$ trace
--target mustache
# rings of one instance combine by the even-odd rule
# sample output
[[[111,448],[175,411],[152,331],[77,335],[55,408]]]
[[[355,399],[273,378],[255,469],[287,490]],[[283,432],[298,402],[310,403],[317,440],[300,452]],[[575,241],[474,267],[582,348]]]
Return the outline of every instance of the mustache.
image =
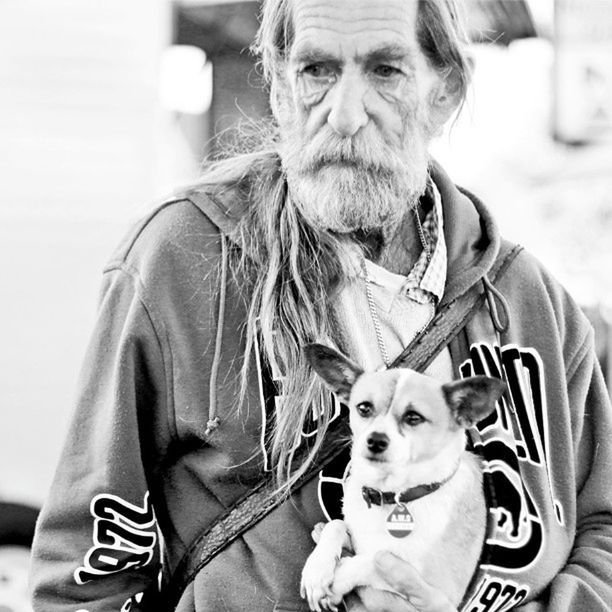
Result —
[[[285,153],[291,158],[290,162],[302,172],[307,173],[317,172],[327,166],[334,165],[367,171],[387,173],[395,172],[403,166],[404,162],[394,149],[386,143],[376,131],[367,127],[351,137],[341,137],[330,128],[324,127],[305,143],[302,138],[292,135],[286,141]]]

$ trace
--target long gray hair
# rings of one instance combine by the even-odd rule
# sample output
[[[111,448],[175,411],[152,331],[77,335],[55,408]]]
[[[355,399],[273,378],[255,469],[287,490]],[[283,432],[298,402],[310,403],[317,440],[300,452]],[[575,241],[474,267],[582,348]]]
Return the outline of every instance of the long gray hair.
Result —
[[[271,369],[283,375],[283,396],[268,443],[279,484],[286,491],[308,467],[320,446],[332,415],[332,397],[306,363],[303,348],[306,343],[317,341],[332,342],[338,337],[334,330],[331,294],[339,288],[349,272],[349,245],[339,236],[314,228],[306,222],[289,197],[276,146],[278,140],[272,130],[254,152],[231,157],[212,165],[203,176],[204,182],[235,188],[240,185],[242,196],[249,201],[248,211],[236,229],[236,240],[243,246],[232,261],[234,273],[243,286],[248,306],[248,318],[246,324],[246,350],[243,361],[241,403],[245,399],[252,359],[258,340],[262,355]],[[464,99],[469,81],[469,63],[465,50],[465,37],[459,20],[456,0],[418,0],[418,38],[423,50],[434,66],[447,76],[453,74]],[[291,0],[264,0],[260,28],[255,47],[261,57],[265,76],[271,88],[272,109],[275,108],[276,85],[292,41]],[[314,418],[317,424],[316,434],[311,438],[306,459],[295,466],[296,452],[302,441],[306,423]]]
[[[239,405],[244,405],[255,351],[258,347],[270,371],[282,375],[282,404],[278,408],[267,444],[280,488],[288,490],[290,486],[306,469],[321,443],[329,422],[332,408],[332,397],[306,363],[303,348],[306,343],[316,341],[331,343],[334,336],[330,295],[339,287],[350,266],[350,247],[342,237],[315,229],[307,223],[287,193],[286,183],[273,139],[269,139],[258,150],[219,161],[209,167],[202,178],[208,184],[235,189],[249,202],[249,207],[236,228],[233,242],[242,246],[232,252],[230,262],[235,279],[241,287],[247,303],[246,348],[242,366]],[[305,462],[294,466],[294,455],[301,442],[304,425],[314,418],[317,424],[316,432],[309,437],[309,453]]]

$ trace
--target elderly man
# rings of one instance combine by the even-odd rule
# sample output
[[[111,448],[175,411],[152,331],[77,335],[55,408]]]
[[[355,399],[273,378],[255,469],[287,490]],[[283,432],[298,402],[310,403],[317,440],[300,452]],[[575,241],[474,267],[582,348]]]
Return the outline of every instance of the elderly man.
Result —
[[[517,610],[563,612],[612,610],[612,414],[593,349],[592,330],[572,300],[534,259],[501,239],[483,203],[457,187],[428,156],[428,142],[463,101],[469,78],[469,65],[454,0],[264,0],[258,46],[269,83],[277,131],[257,150],[211,166],[200,185],[156,209],[126,237],[105,270],[99,321],[86,358],[74,420],[50,496],[41,517],[33,553],[34,609],[46,612],[171,609],[178,600],[178,610],[307,610],[299,594],[300,573],[313,544],[310,533],[316,523],[338,517],[347,455],[336,451],[345,414],[304,361],[303,345],[314,340],[336,345],[364,367],[412,366],[443,380],[479,372],[505,379],[508,391],[493,415],[469,430],[470,446],[481,455],[489,521],[479,561],[459,609],[472,612]],[[397,594],[360,588],[345,598],[349,610],[447,611],[458,609],[410,565],[381,550],[375,567]],[[164,565],[163,596],[154,596],[161,557]]]

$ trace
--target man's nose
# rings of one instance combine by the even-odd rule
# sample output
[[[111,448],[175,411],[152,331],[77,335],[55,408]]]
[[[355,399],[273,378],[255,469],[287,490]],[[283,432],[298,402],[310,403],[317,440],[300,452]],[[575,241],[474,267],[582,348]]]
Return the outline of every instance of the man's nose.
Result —
[[[384,452],[387,448],[389,444],[389,440],[388,436],[384,433],[380,432],[372,432],[368,437],[366,441],[367,447],[369,451],[376,454]]]
[[[351,137],[367,124],[368,118],[364,104],[364,99],[367,85],[361,75],[350,73],[343,73],[336,84],[331,109],[328,116],[328,122],[335,132],[344,137]]]

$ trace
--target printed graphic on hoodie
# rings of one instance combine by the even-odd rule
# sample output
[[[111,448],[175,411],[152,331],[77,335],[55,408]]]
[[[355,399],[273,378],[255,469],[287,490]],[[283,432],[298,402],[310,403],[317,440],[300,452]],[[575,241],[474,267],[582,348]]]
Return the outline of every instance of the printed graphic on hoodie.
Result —
[[[284,378],[281,372],[267,366],[261,356],[258,335],[255,336],[255,354],[256,366],[258,374],[262,425],[260,440],[260,448],[263,458],[265,471],[270,471],[271,460],[267,443],[270,437],[269,433],[272,429],[274,416],[282,409],[283,395],[283,384]],[[309,419],[305,422],[301,438],[308,438],[316,434],[318,426],[319,413],[314,406]],[[335,396],[332,396],[332,413],[330,423],[335,420],[341,415],[341,405]]]
[[[115,495],[107,494],[98,494],[91,502],[90,511],[94,519],[93,528],[93,547],[85,554],[84,564],[75,571],[74,577],[77,584],[84,584],[98,577],[119,572],[130,568],[143,567],[152,560],[157,542],[157,533],[155,516],[147,492],[144,497],[142,508],[130,503]]]
[[[478,342],[471,346],[469,359],[460,366],[461,376],[486,375],[503,379],[509,388],[489,417],[478,423],[472,431],[474,450],[482,455],[484,481],[489,509],[488,535],[481,567],[485,573],[468,605],[462,609],[466,612],[503,612],[516,606],[528,596],[529,588],[518,581],[518,575],[535,564],[544,547],[545,530],[540,511],[533,498],[533,492],[521,477],[521,468],[528,466],[539,469],[542,487],[546,490],[557,521],[560,525],[564,524],[563,510],[555,495],[549,470],[549,429],[544,380],[544,365],[536,350],[510,345],[500,347]]]

